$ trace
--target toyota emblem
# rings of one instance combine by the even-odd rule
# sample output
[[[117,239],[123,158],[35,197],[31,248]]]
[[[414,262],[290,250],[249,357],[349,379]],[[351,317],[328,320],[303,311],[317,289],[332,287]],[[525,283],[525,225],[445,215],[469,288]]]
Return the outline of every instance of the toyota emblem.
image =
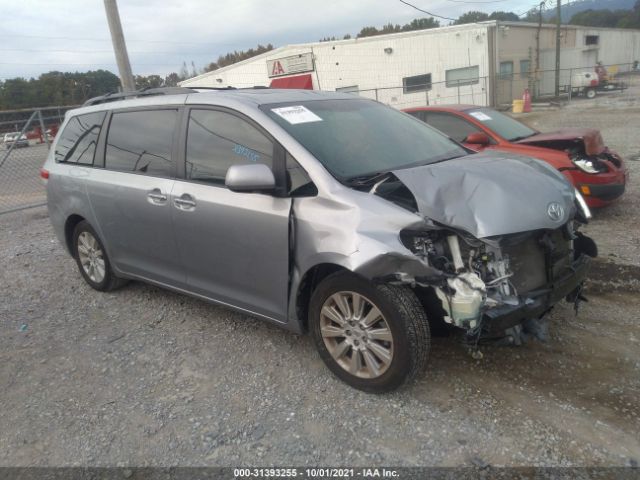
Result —
[[[554,221],[557,222],[561,221],[564,217],[564,209],[558,202],[553,202],[548,205],[547,212],[548,216]]]

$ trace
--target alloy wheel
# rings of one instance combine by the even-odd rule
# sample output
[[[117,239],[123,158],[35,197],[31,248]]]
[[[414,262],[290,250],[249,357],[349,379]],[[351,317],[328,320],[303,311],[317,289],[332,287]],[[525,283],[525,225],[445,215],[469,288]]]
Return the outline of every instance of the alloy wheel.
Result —
[[[98,284],[102,282],[105,278],[106,268],[104,254],[96,238],[89,231],[83,231],[78,235],[77,246],[78,257],[81,265],[84,271],[90,280]]]
[[[327,349],[337,364],[352,375],[362,378],[372,379],[379,377],[384,374],[391,364],[394,353],[394,346],[392,332],[386,320],[377,306],[369,299],[355,292],[347,291],[342,291],[329,296],[322,306],[320,314],[320,330],[322,338]]]

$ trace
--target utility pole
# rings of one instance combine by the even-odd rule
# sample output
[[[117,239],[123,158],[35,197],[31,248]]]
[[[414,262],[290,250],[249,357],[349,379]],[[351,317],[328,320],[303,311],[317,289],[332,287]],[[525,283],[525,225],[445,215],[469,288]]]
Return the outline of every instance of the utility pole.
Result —
[[[556,42],[555,75],[555,95],[557,98],[560,94],[560,43],[561,33],[560,29],[561,21],[561,0],[557,0],[556,25]]]
[[[540,70],[540,40],[542,25],[542,10],[546,0],[540,1],[538,12],[538,25],[536,33],[536,43],[535,66],[535,71],[533,81],[533,88],[530,87],[533,95],[537,95],[538,91],[539,80]]]
[[[116,58],[117,65],[119,70],[123,91],[135,91],[135,84],[130,64],[120,19],[116,0],[104,0],[104,3]]]

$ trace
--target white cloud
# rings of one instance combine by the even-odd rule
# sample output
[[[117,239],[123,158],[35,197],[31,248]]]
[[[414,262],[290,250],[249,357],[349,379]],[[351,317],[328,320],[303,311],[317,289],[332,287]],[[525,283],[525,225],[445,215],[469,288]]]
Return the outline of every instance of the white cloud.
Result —
[[[166,74],[180,69],[183,61],[201,68],[229,51],[248,49],[257,45],[271,43],[276,46],[314,41],[326,36],[354,35],[364,26],[381,26],[388,22],[403,24],[425,15],[395,0],[188,0],[169,2],[137,0],[119,0],[119,9],[133,70],[137,74]],[[101,68],[117,73],[102,0],[65,0],[53,3],[49,0],[29,0],[21,2],[6,2],[2,10],[3,26],[0,32],[0,78],[29,77],[51,70],[78,71]],[[412,0],[413,4],[437,14],[455,18],[467,10],[501,10],[521,12],[529,7],[530,1],[518,0],[481,4],[467,4],[445,0]]]

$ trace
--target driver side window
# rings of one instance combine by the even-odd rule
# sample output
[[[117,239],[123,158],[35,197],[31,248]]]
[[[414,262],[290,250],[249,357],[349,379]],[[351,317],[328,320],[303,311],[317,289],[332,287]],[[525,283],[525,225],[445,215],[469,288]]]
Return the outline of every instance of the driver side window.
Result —
[[[441,131],[456,141],[461,143],[466,139],[469,134],[480,131],[479,128],[463,119],[450,114],[442,113],[428,112],[427,114],[426,123]]]
[[[187,136],[186,155],[186,179],[210,183],[224,186],[227,170],[233,165],[260,163],[264,164],[273,169],[273,154],[274,146],[272,141],[247,121],[235,115],[220,111],[203,109],[190,111]]]

